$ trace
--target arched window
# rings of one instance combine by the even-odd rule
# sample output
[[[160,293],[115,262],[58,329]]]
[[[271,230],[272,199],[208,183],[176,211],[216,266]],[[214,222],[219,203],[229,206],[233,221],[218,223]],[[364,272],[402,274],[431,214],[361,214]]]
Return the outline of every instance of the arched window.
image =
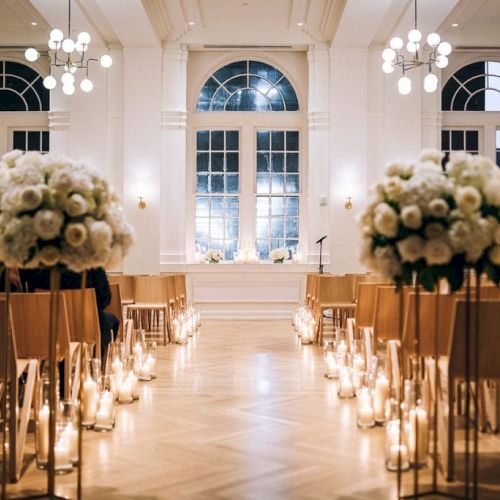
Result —
[[[486,60],[470,63],[457,70],[448,80],[442,90],[442,105],[443,117],[441,137],[441,147],[446,156],[453,151],[464,151],[474,154],[483,154],[500,164],[500,62]]]
[[[23,64],[9,61],[0,61],[0,111],[49,111],[49,90],[43,86],[43,77],[31,68]]]
[[[454,73],[447,82],[442,91],[442,111],[500,111],[500,62],[488,61],[480,61],[463,67]]]
[[[296,94],[289,80],[277,69],[265,63],[251,60],[233,62],[216,71],[207,81],[200,92],[197,104],[197,111],[297,111],[299,108]]]
[[[196,96],[196,111],[190,115],[190,122],[193,127],[194,193],[195,218],[194,243],[198,252],[204,252],[208,249],[221,249],[226,261],[255,250],[261,260],[268,260],[272,249],[286,247],[292,253],[298,250],[299,242],[301,191],[301,151],[304,116],[300,111],[297,94],[290,81],[280,70],[267,63],[247,59],[230,63],[215,71]],[[272,111],[290,112],[278,115]]]

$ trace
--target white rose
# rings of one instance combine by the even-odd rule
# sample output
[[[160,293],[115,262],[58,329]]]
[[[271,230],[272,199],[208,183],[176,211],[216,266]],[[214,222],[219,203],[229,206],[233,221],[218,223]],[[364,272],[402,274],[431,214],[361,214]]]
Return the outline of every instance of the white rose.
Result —
[[[411,229],[419,229],[422,224],[422,213],[420,209],[415,205],[409,205],[411,206],[404,207],[401,212],[401,219],[404,226]]]
[[[445,200],[441,199],[434,199],[430,201],[428,206],[429,214],[434,217],[441,218],[445,217],[449,212],[449,205]]]
[[[488,203],[496,206],[500,206],[500,179],[494,179],[487,183],[484,188],[484,194]]]
[[[447,264],[450,262],[453,255],[452,251],[450,247],[444,240],[438,238],[436,239],[432,239],[426,242],[424,250],[424,254],[427,264],[432,265],[442,265]]]
[[[402,240],[397,243],[397,248],[403,262],[409,262],[413,263],[420,259],[423,255],[423,251],[425,242],[420,236],[412,235]]]
[[[436,149],[425,149],[423,150],[422,150],[419,156],[419,161],[423,162],[430,161],[436,164],[441,165],[441,162],[444,156],[444,154],[440,151]]]
[[[0,206],[2,211],[12,213],[17,213],[23,209],[21,201],[21,190],[16,187],[9,189],[5,192],[1,198]]]
[[[396,254],[392,246],[386,246],[384,247],[379,247],[375,248],[373,254],[375,266],[375,270],[382,273],[384,276],[392,279],[400,274],[401,270],[401,266],[398,259]]]
[[[464,251],[471,233],[471,228],[469,224],[464,220],[459,220],[454,222],[449,230],[450,240],[453,248],[458,251]]]
[[[496,244],[498,245],[495,245],[489,250],[488,255],[491,262],[496,266],[500,266],[500,245]]]
[[[458,208],[465,213],[470,213],[475,211],[479,209],[481,205],[481,196],[479,192],[476,188],[472,186],[468,186],[462,187],[457,187],[455,196]]]
[[[445,233],[445,229],[442,224],[435,222],[434,223],[430,223],[425,226],[424,233],[426,237],[426,238],[431,239],[442,237]]]
[[[86,213],[88,209],[88,203],[82,195],[78,193],[74,193],[67,198],[65,202],[65,210],[68,215],[72,217],[77,217],[82,215]]]
[[[372,210],[369,209],[363,213],[358,215],[357,220],[358,226],[364,235],[372,235],[374,231],[374,223]]]
[[[415,164],[414,169],[416,173],[424,175],[427,174],[442,174],[442,168],[440,164],[439,165],[432,161],[426,161],[421,161]]]
[[[47,245],[42,248],[38,253],[37,257],[41,265],[48,267],[52,267],[59,263],[61,255],[59,249],[52,245]]]
[[[403,185],[400,177],[392,176],[384,183],[384,190],[386,194],[389,198],[393,200],[397,200],[401,193],[403,188]]]
[[[50,240],[58,237],[64,220],[61,212],[45,209],[43,210],[39,210],[34,216],[34,229],[38,237],[39,237],[43,240]]]
[[[103,221],[94,221],[90,218],[87,218],[85,221],[89,231],[89,237],[92,245],[96,251],[109,250],[111,246],[113,237],[112,231],[110,225]]]
[[[69,245],[75,248],[80,247],[84,243],[87,238],[87,234],[88,232],[84,224],[80,223],[71,223],[66,226],[64,233],[64,236]]]
[[[4,154],[1,158],[2,161],[6,163],[9,167],[14,167],[16,161],[19,157],[23,155],[23,151],[19,150],[15,149],[17,150],[14,150]]]
[[[74,179],[71,170],[65,167],[55,170],[52,174],[48,182],[49,187],[57,191],[69,192],[73,189],[74,185]]]
[[[387,176],[391,177],[392,176],[400,176],[404,171],[406,167],[406,164],[402,162],[398,161],[391,163],[387,165],[386,170],[385,172]]]
[[[396,236],[398,228],[398,216],[394,209],[385,203],[382,203],[377,206],[375,210],[374,225],[375,229],[381,234],[387,237],[392,238]]]
[[[20,202],[24,210],[33,210],[39,207],[43,199],[43,192],[39,187],[35,186],[27,186],[22,189],[20,193]]]

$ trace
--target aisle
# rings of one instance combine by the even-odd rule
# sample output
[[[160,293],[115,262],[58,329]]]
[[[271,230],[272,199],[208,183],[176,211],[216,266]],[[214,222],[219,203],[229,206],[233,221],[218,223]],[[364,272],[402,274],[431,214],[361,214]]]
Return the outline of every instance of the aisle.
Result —
[[[244,322],[225,322],[205,321],[201,332],[190,345],[161,347],[157,381],[141,384],[140,402],[118,408],[116,427],[112,433],[102,436],[90,431],[85,433],[85,498],[92,499],[247,499],[394,498],[394,475],[386,473],[383,462],[383,428],[361,432],[355,427],[355,402],[339,402],[335,392],[335,384],[324,379],[321,350],[313,346],[299,346],[288,321]],[[25,491],[43,481],[43,475],[32,466],[22,483]],[[73,495],[74,474],[60,479],[60,493]]]

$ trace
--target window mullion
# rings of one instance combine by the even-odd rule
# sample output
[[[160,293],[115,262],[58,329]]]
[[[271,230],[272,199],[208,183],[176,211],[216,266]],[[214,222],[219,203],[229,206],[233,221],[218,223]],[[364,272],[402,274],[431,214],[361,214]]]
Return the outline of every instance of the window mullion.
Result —
[[[254,185],[255,169],[253,128],[251,124],[246,124],[242,126],[241,135],[241,165],[240,174],[241,178],[240,189],[240,248],[246,244],[254,249],[255,241]]]

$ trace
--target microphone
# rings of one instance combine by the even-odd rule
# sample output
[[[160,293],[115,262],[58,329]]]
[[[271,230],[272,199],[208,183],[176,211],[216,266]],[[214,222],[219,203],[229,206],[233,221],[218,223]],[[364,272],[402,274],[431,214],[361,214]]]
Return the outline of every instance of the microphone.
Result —
[[[322,243],[325,238],[326,240],[327,236],[328,235],[326,235],[322,237],[316,241],[316,244]]]

